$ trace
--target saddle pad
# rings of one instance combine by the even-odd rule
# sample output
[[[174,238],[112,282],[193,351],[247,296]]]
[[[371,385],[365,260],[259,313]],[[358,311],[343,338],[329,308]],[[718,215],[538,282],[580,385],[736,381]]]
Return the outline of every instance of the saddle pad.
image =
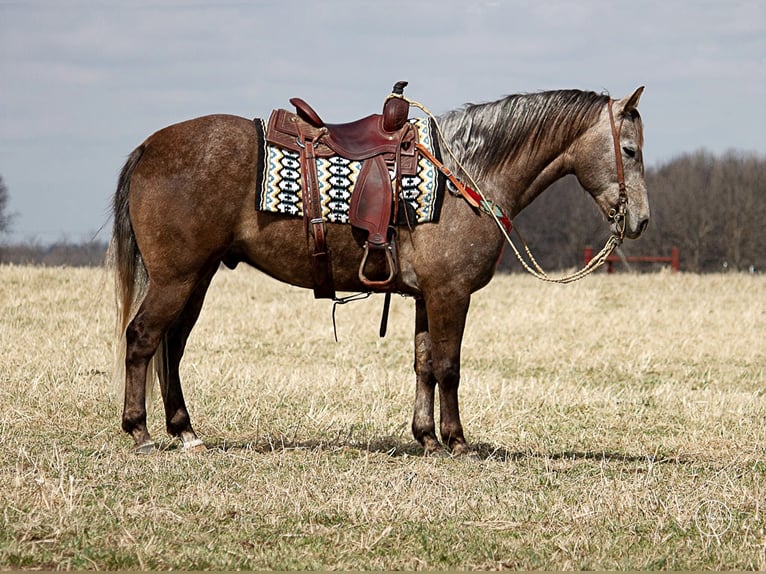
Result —
[[[267,144],[265,140],[265,125],[263,119],[256,119],[255,123],[258,130],[261,147],[264,151],[263,158],[263,170],[257,181],[256,210],[296,216],[303,216],[302,194],[303,182],[299,153]],[[322,215],[326,221],[334,223],[348,223],[350,199],[362,165],[361,161],[352,161],[339,156],[316,159]],[[421,156],[418,162],[418,173],[412,177],[403,177],[401,195],[407,207],[407,214],[400,213],[399,224],[433,222],[438,220],[446,179],[429,160]],[[417,128],[420,142],[427,147],[436,157],[440,158],[435,129],[430,119],[420,118],[411,120]]]

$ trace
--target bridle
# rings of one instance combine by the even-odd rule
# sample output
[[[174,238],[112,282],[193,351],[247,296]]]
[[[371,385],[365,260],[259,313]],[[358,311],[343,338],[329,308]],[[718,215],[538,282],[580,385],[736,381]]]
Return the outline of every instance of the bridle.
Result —
[[[619,239],[623,240],[626,224],[625,216],[627,207],[628,199],[624,175],[624,170],[620,145],[620,135],[624,119],[623,115],[618,125],[616,126],[612,108],[614,100],[610,98],[607,106],[614,146],[617,176],[619,191],[617,207],[609,210],[608,215],[609,221],[613,222],[617,225]]]

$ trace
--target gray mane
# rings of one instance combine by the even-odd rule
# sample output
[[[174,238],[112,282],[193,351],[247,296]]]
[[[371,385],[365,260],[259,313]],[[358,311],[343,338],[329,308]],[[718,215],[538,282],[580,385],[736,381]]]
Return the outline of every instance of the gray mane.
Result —
[[[487,175],[507,162],[515,159],[522,153],[534,154],[544,152],[556,155],[594,123],[609,100],[609,96],[577,90],[557,90],[536,93],[511,95],[497,101],[480,104],[468,104],[461,108],[446,113],[438,119],[439,125],[452,150],[471,174],[480,177]],[[443,149],[443,158],[450,163],[448,156]]]

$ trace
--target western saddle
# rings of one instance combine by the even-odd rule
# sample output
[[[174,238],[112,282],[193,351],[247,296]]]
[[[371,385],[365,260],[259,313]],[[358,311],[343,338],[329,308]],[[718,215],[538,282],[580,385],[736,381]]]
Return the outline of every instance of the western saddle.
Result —
[[[374,114],[350,123],[340,124],[326,124],[307,102],[299,98],[289,100],[296,108],[295,113],[282,109],[274,110],[270,117],[266,134],[267,143],[300,153],[303,184],[303,215],[312,269],[315,297],[336,299],[331,264],[331,254],[326,241],[326,224],[323,218],[316,164],[316,159],[337,156],[362,163],[350,201],[349,223],[368,232],[358,272],[359,280],[368,288],[385,291],[391,288],[398,273],[398,265],[395,241],[395,228],[402,177],[416,174],[418,160],[416,146],[418,142],[417,129],[408,121],[409,103],[402,96],[407,82],[401,81],[395,84],[392,93],[384,102],[382,114]],[[385,277],[370,278],[367,273],[368,261],[371,253],[385,264]]]

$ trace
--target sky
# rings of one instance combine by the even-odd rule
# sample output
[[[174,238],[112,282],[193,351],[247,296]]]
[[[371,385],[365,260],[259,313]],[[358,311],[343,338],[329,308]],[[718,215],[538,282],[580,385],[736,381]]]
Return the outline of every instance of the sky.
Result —
[[[733,149],[766,157],[766,0],[291,0],[102,0],[0,0],[0,175],[9,190],[13,229],[0,241],[47,243],[66,241],[108,240],[111,225],[109,210],[119,172],[129,153],[154,131],[171,124],[209,113],[230,113],[248,117],[267,117],[273,108],[289,107],[288,99],[297,95],[310,102],[326,121],[337,124],[380,111],[383,100],[397,80],[410,81],[405,95],[426,105],[436,114],[473,102],[493,101],[509,94],[571,87],[624,97],[641,85],[646,86],[639,108],[645,123],[645,162],[651,168],[702,148],[717,155]]]

